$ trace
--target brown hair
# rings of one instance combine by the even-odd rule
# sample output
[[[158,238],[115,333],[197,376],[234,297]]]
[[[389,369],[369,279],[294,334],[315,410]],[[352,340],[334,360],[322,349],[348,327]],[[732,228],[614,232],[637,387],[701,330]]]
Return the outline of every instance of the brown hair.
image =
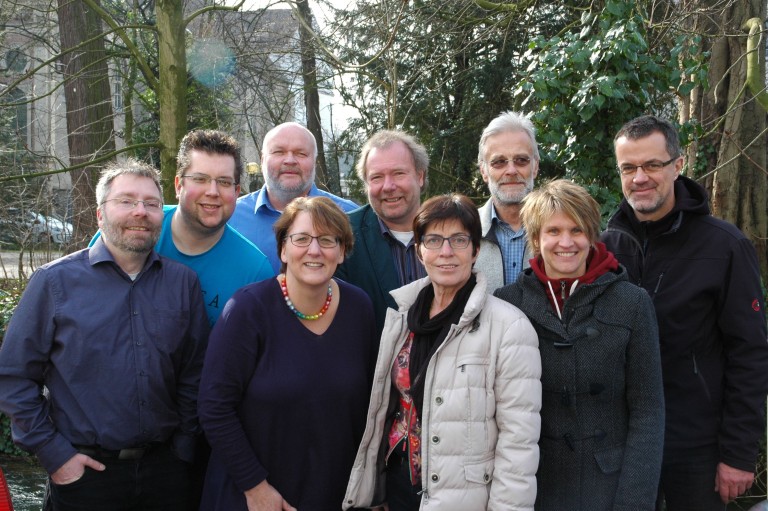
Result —
[[[213,130],[194,130],[185,135],[181,141],[177,157],[177,170],[176,175],[181,176],[188,170],[191,164],[191,151],[195,150],[207,153],[213,155],[229,155],[233,157],[235,165],[234,176],[233,176],[235,184],[240,184],[243,168],[243,164],[240,145],[234,138],[221,131]]]
[[[454,193],[452,194],[439,195],[429,199],[422,204],[414,219],[413,224],[414,239],[418,245],[430,224],[431,225],[453,219],[458,220],[469,233],[472,243],[474,256],[479,252],[482,233],[481,220],[476,205],[467,197],[461,194]]]
[[[320,196],[312,197],[299,197],[291,201],[286,207],[273,226],[277,244],[277,251],[278,255],[282,253],[288,231],[293,224],[300,212],[307,212],[310,216],[314,227],[321,233],[336,236],[344,252],[345,256],[351,253],[354,243],[354,237],[348,217],[330,198]],[[282,261],[280,271],[285,272],[286,264]]]

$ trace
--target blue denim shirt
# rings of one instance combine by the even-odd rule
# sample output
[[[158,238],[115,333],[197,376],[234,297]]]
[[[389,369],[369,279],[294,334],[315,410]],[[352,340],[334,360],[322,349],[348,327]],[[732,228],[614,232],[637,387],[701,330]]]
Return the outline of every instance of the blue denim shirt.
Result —
[[[196,405],[200,374],[208,333],[208,322],[198,279],[192,270],[181,264],[151,253],[143,269],[133,282],[116,263],[100,238],[93,246],[44,265],[33,274],[9,324],[0,353],[0,410],[11,417],[13,438],[20,446],[37,455],[44,468],[51,474],[77,453],[73,445],[98,445],[105,449],[115,450],[170,440],[177,456],[188,461],[193,460],[195,435],[199,433]],[[43,384],[49,390],[48,398],[42,395]]]

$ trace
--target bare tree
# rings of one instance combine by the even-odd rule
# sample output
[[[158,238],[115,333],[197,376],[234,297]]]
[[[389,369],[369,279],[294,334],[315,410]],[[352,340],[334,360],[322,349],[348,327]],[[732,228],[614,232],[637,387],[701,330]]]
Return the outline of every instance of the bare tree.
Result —
[[[62,50],[61,57],[66,103],[66,114],[70,164],[76,166],[112,153],[115,149],[112,103],[106,54],[101,19],[96,11],[83,2],[68,0],[58,0],[59,32]],[[88,164],[70,171],[72,187],[74,237],[78,245],[84,244],[97,229],[95,214],[95,184],[98,179],[99,165]]]

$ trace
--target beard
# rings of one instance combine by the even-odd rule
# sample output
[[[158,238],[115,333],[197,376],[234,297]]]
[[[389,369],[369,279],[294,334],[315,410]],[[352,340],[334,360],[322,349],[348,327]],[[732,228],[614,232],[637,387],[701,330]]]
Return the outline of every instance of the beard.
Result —
[[[161,223],[154,223],[147,218],[143,219],[133,219],[124,223],[110,220],[104,210],[103,215],[104,219],[101,226],[102,234],[107,241],[118,249],[127,252],[143,254],[148,254],[157,242],[159,238],[161,227]],[[151,234],[148,236],[136,236],[131,234],[131,231],[123,231],[127,227],[143,227]]]
[[[291,186],[287,186],[281,183],[279,179],[279,171],[273,172],[268,169],[265,173],[265,177],[267,188],[270,194],[274,194],[280,201],[287,204],[292,200],[297,197],[306,195],[311,188],[314,182],[316,173],[314,166],[308,180],[303,180],[295,185]],[[277,174],[277,178],[273,177]]]
[[[489,180],[489,190],[492,196],[499,204],[506,205],[513,205],[520,204],[525,197],[533,190],[534,180],[532,175],[528,180],[521,180],[511,181],[514,183],[519,183],[524,185],[523,189],[508,191],[504,191],[498,181]],[[509,183],[508,181],[503,184]]]

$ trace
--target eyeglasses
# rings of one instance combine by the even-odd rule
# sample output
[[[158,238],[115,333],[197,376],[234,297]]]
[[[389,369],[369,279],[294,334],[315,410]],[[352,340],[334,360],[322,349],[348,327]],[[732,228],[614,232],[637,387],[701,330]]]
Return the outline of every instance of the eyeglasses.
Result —
[[[333,248],[339,245],[339,240],[336,236],[328,235],[312,236],[305,233],[294,233],[296,234],[287,235],[286,238],[290,239],[292,244],[298,247],[306,247],[310,246],[313,240],[317,240],[320,247],[323,248]]]
[[[182,175],[181,178],[190,178],[195,185],[209,185],[211,181],[215,181],[220,188],[228,189],[234,186],[235,184],[234,180],[229,178],[214,178],[208,175],[204,174],[190,174],[186,175]]]
[[[646,174],[651,174],[659,172],[666,166],[678,159],[680,156],[676,156],[665,162],[653,161],[638,165],[627,164],[623,164],[618,168],[622,176],[626,176],[635,175],[637,168],[642,168]]]
[[[430,250],[436,250],[441,249],[445,241],[447,241],[452,249],[464,249],[468,247],[471,241],[471,237],[469,235],[461,234],[457,234],[449,237],[445,237],[436,234],[422,235],[421,241],[421,245]]]
[[[511,159],[504,158],[500,158],[494,159],[487,163],[494,169],[498,170],[505,169],[511,161],[514,166],[522,168],[526,167],[530,164],[531,160],[529,157],[520,156],[516,156]]]
[[[116,202],[116,207],[125,211],[130,211],[135,209],[139,203],[143,204],[145,210],[152,213],[159,212],[162,208],[163,204],[162,201],[152,199],[148,200],[139,200],[128,198],[114,198],[103,201],[104,203],[109,202]]]

